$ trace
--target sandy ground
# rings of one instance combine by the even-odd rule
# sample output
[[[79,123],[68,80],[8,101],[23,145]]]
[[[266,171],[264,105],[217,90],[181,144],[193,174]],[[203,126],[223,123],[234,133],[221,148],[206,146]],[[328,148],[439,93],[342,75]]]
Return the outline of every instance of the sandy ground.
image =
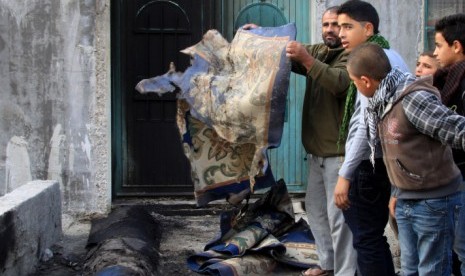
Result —
[[[219,204],[213,204],[204,209],[195,208],[193,201],[187,200],[171,200],[149,200],[127,201],[116,203],[116,205],[129,205],[133,204],[146,206],[151,214],[162,224],[163,230],[160,247],[159,271],[153,273],[156,275],[200,275],[187,269],[186,261],[187,257],[202,251],[206,243],[215,237],[219,230],[219,215],[222,211],[232,208],[223,201]],[[49,260],[42,262],[34,275],[42,276],[83,275],[83,266],[87,251],[85,247],[91,226],[90,220],[86,219],[76,221],[67,216],[63,216],[63,239],[51,248],[53,255]],[[385,232],[395,256],[397,243],[388,225]],[[294,205],[297,219],[306,216],[301,207],[301,199],[294,199]],[[395,264],[399,258],[394,257]]]

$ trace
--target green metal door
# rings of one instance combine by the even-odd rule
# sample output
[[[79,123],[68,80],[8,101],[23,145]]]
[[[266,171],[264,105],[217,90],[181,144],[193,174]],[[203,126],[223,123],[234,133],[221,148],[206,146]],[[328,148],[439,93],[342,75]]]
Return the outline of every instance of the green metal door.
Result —
[[[295,22],[297,27],[297,41],[305,43],[309,42],[309,1],[293,0],[273,0],[269,1],[257,0],[223,0],[222,13],[220,25],[222,26],[223,33],[228,39],[232,39],[236,29],[247,23],[254,23],[261,26],[278,26],[291,22]],[[286,118],[282,140],[279,148],[269,150],[270,164],[276,179],[283,178],[287,184],[289,192],[304,192],[306,184],[307,170],[305,159],[305,151],[301,142],[301,122],[302,110],[305,88],[305,78],[291,73],[290,87],[287,102]]]

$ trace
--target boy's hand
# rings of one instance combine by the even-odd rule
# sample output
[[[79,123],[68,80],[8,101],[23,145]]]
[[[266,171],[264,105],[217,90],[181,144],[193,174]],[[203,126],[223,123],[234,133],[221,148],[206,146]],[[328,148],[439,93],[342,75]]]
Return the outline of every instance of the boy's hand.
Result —
[[[396,206],[397,198],[393,197],[391,197],[389,203],[389,210],[390,214],[394,219],[395,217],[395,210]]]
[[[348,196],[350,184],[350,181],[340,176],[339,175],[338,179],[334,192],[335,205],[340,209],[345,210],[349,208],[350,206],[350,202]]]

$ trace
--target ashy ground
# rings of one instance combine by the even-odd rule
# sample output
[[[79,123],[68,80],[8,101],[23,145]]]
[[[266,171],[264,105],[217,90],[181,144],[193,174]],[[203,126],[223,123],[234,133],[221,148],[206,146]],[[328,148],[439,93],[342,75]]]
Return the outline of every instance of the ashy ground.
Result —
[[[140,200],[126,200],[115,202],[114,207],[130,205],[137,205],[144,206],[149,212],[162,225],[162,234],[160,246],[160,252],[159,269],[152,275],[200,275],[189,270],[186,263],[186,259],[193,254],[203,251],[204,246],[215,237],[219,230],[220,220],[220,213],[233,207],[224,201],[215,202],[204,208],[196,208],[193,200],[185,199],[158,199]],[[53,257],[50,253],[50,259],[42,262],[34,275],[43,276],[83,275],[83,265],[85,261],[87,251],[85,247],[91,227],[90,219],[74,220],[66,216],[63,220],[63,239],[51,249]],[[293,198],[297,218],[306,216],[301,209],[303,198]],[[393,250],[395,252],[396,241],[388,225],[386,234]]]
[[[123,201],[115,203],[115,207],[126,205],[143,205],[162,226],[162,234],[160,248],[159,270],[153,275],[199,275],[187,269],[186,259],[195,253],[202,251],[206,243],[213,239],[219,230],[219,214],[232,206],[225,204],[213,204],[205,208],[196,208],[192,200],[139,200]],[[87,252],[85,247],[91,227],[91,220],[85,219],[74,221],[69,217],[65,216],[63,220],[63,239],[51,248],[52,254],[50,259],[42,262],[34,275],[43,276],[83,275],[83,266]]]

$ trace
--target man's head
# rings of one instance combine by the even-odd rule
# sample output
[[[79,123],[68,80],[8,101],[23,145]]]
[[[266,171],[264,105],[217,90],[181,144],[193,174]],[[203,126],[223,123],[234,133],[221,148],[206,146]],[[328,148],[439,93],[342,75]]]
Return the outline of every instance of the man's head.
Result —
[[[324,13],[322,19],[322,37],[325,45],[331,48],[337,48],[341,46],[341,40],[339,37],[339,32],[340,28],[338,24],[337,18],[337,14],[338,6],[334,6],[327,9]]]
[[[367,41],[370,37],[379,32],[378,28],[379,26],[379,17],[375,8],[369,3],[358,0],[349,0],[340,6],[337,12],[338,16],[338,22],[340,29],[339,37],[341,38],[342,46],[348,51],[350,51],[359,45]]]
[[[455,14],[453,15],[447,16],[438,21],[435,26],[435,46],[434,54],[442,67],[448,66],[460,61],[465,60],[465,14]]]
[[[392,69],[388,58],[383,49],[379,45],[372,43],[364,43],[352,50],[348,58],[347,65],[347,69],[350,77],[359,91],[366,97],[372,97],[377,89],[380,83]]]
[[[437,60],[432,51],[426,51],[422,53],[421,53],[417,61],[415,72],[416,77],[420,77],[429,75],[433,75],[437,70],[439,68],[439,64]]]

